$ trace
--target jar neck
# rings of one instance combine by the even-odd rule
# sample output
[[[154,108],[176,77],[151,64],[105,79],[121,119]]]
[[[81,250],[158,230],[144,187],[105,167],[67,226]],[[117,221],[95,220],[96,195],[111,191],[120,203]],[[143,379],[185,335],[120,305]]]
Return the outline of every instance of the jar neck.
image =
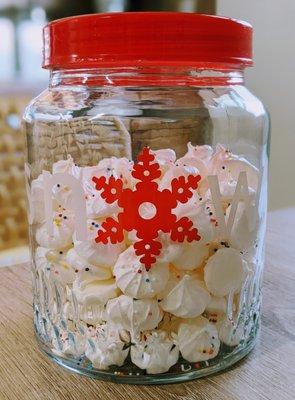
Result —
[[[244,71],[241,69],[235,69],[231,68],[225,69],[204,69],[177,67],[131,67],[127,68],[82,69],[66,70],[67,69],[51,70],[50,75],[50,87],[65,86],[75,86],[79,85],[92,87],[111,86],[155,86],[159,87],[190,86],[217,86],[240,85],[244,85]]]

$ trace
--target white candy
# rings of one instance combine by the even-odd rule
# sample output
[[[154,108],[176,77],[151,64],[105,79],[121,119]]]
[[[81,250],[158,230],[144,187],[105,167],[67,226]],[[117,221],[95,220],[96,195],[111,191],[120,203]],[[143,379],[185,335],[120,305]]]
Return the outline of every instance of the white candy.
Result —
[[[167,372],[177,361],[179,356],[179,347],[168,336],[166,332],[157,331],[146,334],[146,339],[143,339],[132,346],[130,353],[132,362],[141,369],[145,370],[149,374],[155,374]]]
[[[178,332],[178,338],[180,351],[182,355],[187,361],[192,362],[206,361],[207,360],[216,357],[218,353],[220,345],[217,329],[204,317],[201,316],[194,319],[190,319],[180,324]]]
[[[168,289],[166,294],[163,298],[160,304],[163,310],[169,312],[174,315],[179,317],[186,318],[192,318],[196,317],[204,312],[206,306],[210,301],[210,295],[207,290],[203,286],[201,282],[189,275],[185,275],[174,287]]]
[[[76,332],[76,333],[69,335],[67,331],[59,331],[57,338],[55,331],[52,329],[52,338],[53,336],[52,344],[53,346],[52,350],[56,355],[61,356],[69,356],[78,357],[82,356],[85,350],[86,342],[86,337],[82,334]]]
[[[178,165],[176,161],[176,164],[172,165],[164,174],[159,184],[159,188],[160,190],[167,189],[171,189],[171,183],[174,178],[179,178],[177,177],[183,176],[186,178],[190,175],[196,176],[199,175],[199,170],[196,168],[192,166],[187,165],[187,166],[182,165]]]
[[[52,171],[53,174],[60,173],[67,173],[73,176],[78,179],[82,176],[81,175],[82,169],[74,163],[72,156],[68,156],[67,160],[60,160],[53,164]]]
[[[162,149],[158,150],[152,151],[152,153],[155,157],[155,161],[160,165],[161,170],[165,172],[168,169],[173,165],[176,159],[176,155],[174,150],[170,149]]]
[[[227,305],[227,303],[224,297],[219,297],[211,296],[211,299],[205,310],[204,315],[209,321],[211,323],[217,327],[217,330],[221,324],[226,317]]]
[[[128,160],[126,157],[119,158],[115,157],[107,158],[100,161],[97,166],[98,170],[100,170],[100,175],[97,171],[97,176],[103,176],[108,177],[112,176],[117,179],[123,179],[124,187],[133,187],[135,183],[135,178],[132,177],[133,161]]]
[[[115,279],[101,280],[81,281],[77,278],[73,284],[73,293],[79,303],[87,307],[95,304],[99,304],[104,305],[110,299],[114,298],[118,296],[120,292],[115,283]]]
[[[159,324],[157,329],[167,332],[168,335],[174,338],[176,338],[180,323],[181,323],[185,320],[183,319],[175,316],[170,313],[166,312],[164,312],[164,314],[163,318]]]
[[[259,174],[258,169],[251,164],[245,159],[243,157],[239,157],[233,154],[221,145],[217,145],[216,150],[209,163],[209,173],[212,175],[217,175],[220,182],[225,181],[223,182],[237,181],[239,176],[240,172],[245,171],[247,175],[248,184],[252,189],[257,190],[258,186],[258,176]]]
[[[33,180],[31,184],[30,195],[30,206],[33,217],[33,222],[38,223],[43,223],[45,220],[45,213],[44,182],[43,175],[39,175],[39,177]],[[71,204],[72,197],[72,193],[67,186],[57,184],[53,186],[52,191],[51,197],[53,210],[58,214],[67,210],[69,211],[69,208]]]
[[[67,301],[63,309],[63,316],[65,320],[71,321],[75,321],[79,320],[91,325],[95,325],[101,323],[105,320],[105,311],[104,307],[100,304],[93,304],[88,306],[84,306],[78,303],[74,312],[71,302]],[[77,315],[74,313],[77,312]]]
[[[152,265],[149,271],[146,271],[145,267],[139,262],[140,257],[136,256],[132,245],[129,248],[120,255],[114,267],[113,272],[116,278],[116,283],[123,293],[133,298],[141,299],[144,298],[152,298],[163,290],[169,278],[169,274],[168,263],[156,263]]]
[[[31,201],[33,222],[37,224],[36,239],[38,245],[34,259],[39,278],[40,296],[46,297],[42,291],[43,279],[48,280],[48,301],[57,321],[61,317],[73,332],[74,336],[61,331],[61,335],[53,338],[53,351],[59,355],[81,356],[85,351],[94,368],[107,369],[113,365],[122,366],[129,352],[130,338],[132,342],[130,349],[132,363],[150,374],[165,373],[178,361],[179,353],[189,362],[203,361],[216,357],[221,341],[229,346],[238,345],[245,335],[243,324],[235,325],[236,311],[233,305],[234,295],[238,296],[249,273],[249,266],[254,258],[253,244],[257,237],[258,217],[254,200],[258,186],[258,170],[245,159],[234,155],[221,145],[217,145],[214,154],[211,146],[194,146],[189,142],[187,154],[176,161],[175,151],[168,149],[152,151],[161,169],[161,176],[158,180],[159,190],[170,189],[173,178],[202,175],[197,189],[192,190],[192,197],[185,203],[179,202],[172,212],[178,220],[183,217],[189,218],[200,235],[200,241],[178,243],[171,240],[168,233],[159,232],[157,239],[162,245],[161,252],[148,272],[135,253],[133,244],[139,240],[134,230],[125,234],[125,242],[114,244],[97,243],[95,240],[102,223],[109,216],[116,218],[122,210],[116,202],[109,204],[101,197],[102,190],[97,190],[92,178],[99,177],[122,179],[124,188],[134,189],[138,180],[132,177],[133,162],[125,158],[113,157],[101,160],[97,166],[81,168],[75,165],[72,158],[59,161],[53,165],[52,173],[68,173],[80,181],[84,191],[87,213],[87,241],[77,241],[74,232],[75,227],[72,207],[72,189],[63,185],[54,185],[51,196],[54,213],[52,235],[48,235],[45,224],[43,175],[31,182]],[[239,173],[246,170],[250,197],[247,210],[240,203],[229,238],[219,238],[216,226],[216,218],[207,179],[207,175],[217,175],[222,198],[222,210],[228,219]],[[92,328],[88,333],[75,331],[77,321],[81,327],[91,324]],[[149,218],[152,211],[149,206],[140,208],[142,217]],[[224,240],[232,247],[220,248],[219,241]],[[61,307],[55,302],[58,294],[61,300]],[[213,249],[217,250],[212,256]]]
[[[227,309],[227,305],[226,300],[224,297],[219,297],[211,296],[210,302],[207,304],[206,308],[206,312],[214,313],[215,312],[221,313],[225,313]]]
[[[53,219],[53,225],[52,234],[49,234],[47,228],[46,224],[41,225],[36,232],[36,240],[39,246],[57,250],[68,247],[72,245],[72,239],[74,231],[73,216],[68,212],[63,212],[62,214],[55,212]]]
[[[237,325],[225,318],[224,319],[221,323],[220,323],[218,331],[220,340],[229,346],[234,346],[238,345],[243,338],[244,336],[244,325],[242,324]]]
[[[125,348],[126,346],[126,342],[122,341],[122,339],[117,331],[112,330],[106,325],[102,325],[96,332],[96,336],[88,340],[85,353],[88,358],[92,363],[93,367],[102,370],[107,370],[110,366],[114,365],[118,366],[122,366],[129,352],[129,348]]]
[[[33,222],[38,223],[43,223],[45,219],[44,197],[44,186],[43,177],[41,174],[39,177],[31,182],[30,195],[30,207],[33,219],[32,223]]]
[[[49,250],[46,248],[38,246],[35,252],[34,259],[37,270],[46,271],[48,267],[49,268],[50,268],[50,264],[47,258],[46,259],[46,254],[47,254]]]
[[[72,284],[75,279],[75,273],[72,267],[67,263],[66,258],[66,251],[62,251],[50,250],[46,253],[46,259],[49,261],[50,265],[50,271],[52,278],[61,282],[66,285],[68,284]]]
[[[191,166],[197,168],[200,173],[201,177],[204,178],[208,175],[208,164],[213,152],[212,148],[209,146],[204,145],[202,146],[193,146],[189,141],[188,146],[188,152],[181,158],[177,160],[178,164]]]
[[[137,333],[142,331],[149,330],[156,328],[163,316],[163,313],[158,305],[158,301],[151,299],[142,299],[136,300],[124,295],[122,295],[117,298],[108,301],[106,309],[106,316],[107,320],[131,332]]]
[[[190,243],[186,243],[182,244],[182,251],[180,255],[173,260],[173,263],[177,268],[185,270],[194,270],[202,265],[202,264],[209,255],[209,250],[208,246],[201,244],[197,242],[192,242]]]
[[[188,146],[188,151],[184,157],[194,158],[198,160],[202,160],[205,164],[208,164],[213,154],[213,150],[211,146],[207,145],[199,145],[193,146],[190,141],[187,146]]]
[[[209,258],[204,269],[204,280],[209,291],[216,296],[225,296],[231,293],[235,293],[239,291],[247,274],[247,265],[237,250],[230,248],[221,248],[214,255]]]
[[[101,266],[97,266],[88,262],[84,260],[78,255],[76,250],[74,249],[69,250],[67,254],[66,259],[67,263],[76,271],[80,280],[94,280],[92,279],[103,280],[109,279],[113,276],[110,267]]]

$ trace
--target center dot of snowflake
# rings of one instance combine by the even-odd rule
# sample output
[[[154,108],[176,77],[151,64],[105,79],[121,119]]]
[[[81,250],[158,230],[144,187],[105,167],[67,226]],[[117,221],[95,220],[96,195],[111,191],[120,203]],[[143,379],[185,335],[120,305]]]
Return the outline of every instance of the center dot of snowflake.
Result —
[[[150,172],[147,170],[146,170],[143,172],[144,176],[149,176]]]
[[[149,202],[144,202],[139,206],[138,210],[140,217],[147,220],[151,219],[155,216],[157,212],[157,208],[156,207],[153,203]]]
[[[111,194],[114,194],[112,195],[116,194],[116,189],[114,188],[111,189]]]

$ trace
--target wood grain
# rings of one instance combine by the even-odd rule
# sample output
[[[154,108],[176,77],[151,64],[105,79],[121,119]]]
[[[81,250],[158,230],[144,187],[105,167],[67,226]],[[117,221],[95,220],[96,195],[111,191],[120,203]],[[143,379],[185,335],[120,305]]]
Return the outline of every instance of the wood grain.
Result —
[[[40,353],[33,334],[31,300],[31,278],[28,265],[22,265],[0,269],[0,400],[77,400],[101,400],[148,400],[184,399],[213,400],[290,400],[295,399],[295,223],[295,209],[290,209],[269,214],[267,237],[267,250],[263,305],[262,330],[260,340],[253,352],[243,361],[224,373],[183,384],[156,386],[134,386],[114,384],[93,380],[70,373],[53,363]]]

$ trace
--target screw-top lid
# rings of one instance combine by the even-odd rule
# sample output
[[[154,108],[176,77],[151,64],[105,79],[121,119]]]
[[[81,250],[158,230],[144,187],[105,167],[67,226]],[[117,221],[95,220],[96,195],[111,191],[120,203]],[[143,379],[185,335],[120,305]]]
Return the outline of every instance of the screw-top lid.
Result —
[[[191,13],[165,12],[131,12],[129,13],[113,13],[84,15],[66,18],[54,21],[45,26],[43,31],[44,49],[43,67],[54,69],[92,68],[154,66],[182,66],[202,68],[241,68],[252,65],[252,27],[248,23],[223,17]]]

